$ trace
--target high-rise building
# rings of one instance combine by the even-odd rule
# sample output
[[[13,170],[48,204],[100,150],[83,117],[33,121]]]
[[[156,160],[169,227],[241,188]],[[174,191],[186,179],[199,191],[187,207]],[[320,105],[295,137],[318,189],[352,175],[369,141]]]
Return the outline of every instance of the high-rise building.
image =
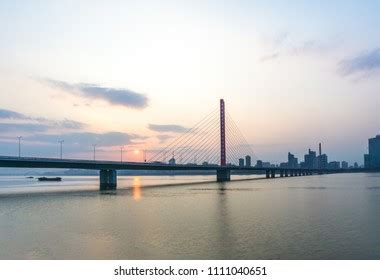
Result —
[[[370,158],[369,154],[364,154],[364,168],[369,169],[370,167]]]
[[[318,156],[319,168],[322,169],[327,169],[328,167],[328,156],[325,154],[321,154],[323,155]]]
[[[258,168],[262,168],[263,167],[263,163],[262,160],[257,160],[256,167]]]
[[[316,152],[309,149],[308,154],[307,153],[304,157],[304,162],[305,168],[317,168],[317,161]]]
[[[298,166],[298,160],[294,155],[289,152],[288,153],[288,160],[287,167],[290,168],[297,168]]]
[[[317,158],[317,167],[320,169],[327,169],[328,167],[328,156],[326,154],[322,154],[322,145],[323,144],[319,143],[319,154]]]
[[[342,161],[341,166],[342,169],[348,169],[349,165],[348,162],[344,161]]]
[[[246,166],[247,167],[251,167],[251,156],[247,155],[245,156]]]
[[[243,158],[239,158],[239,167],[244,167],[244,159]]]
[[[377,137],[371,138],[368,141],[369,154],[364,155],[364,158],[365,168],[380,168],[380,135],[375,136]]]

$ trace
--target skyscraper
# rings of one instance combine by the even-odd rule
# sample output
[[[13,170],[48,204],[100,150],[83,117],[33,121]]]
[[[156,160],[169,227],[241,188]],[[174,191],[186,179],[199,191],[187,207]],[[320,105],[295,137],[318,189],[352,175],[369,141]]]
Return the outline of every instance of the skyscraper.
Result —
[[[341,168],[344,169],[348,169],[349,165],[348,162],[344,161],[342,161],[341,164]]]
[[[246,155],[245,159],[246,163],[246,167],[251,167],[251,157],[248,155]]]
[[[371,138],[368,141],[369,154],[364,155],[365,168],[380,168],[380,135],[375,136],[377,137]]]
[[[287,167],[290,168],[297,168],[298,166],[298,160],[294,155],[289,152],[288,153],[288,160]]]
[[[304,164],[306,168],[317,168],[317,161],[316,152],[309,149],[308,154],[307,153],[304,157]]]
[[[328,158],[326,154],[322,154],[322,146],[320,142],[319,144],[319,154],[317,158],[317,164],[319,169],[327,169],[328,167]]]

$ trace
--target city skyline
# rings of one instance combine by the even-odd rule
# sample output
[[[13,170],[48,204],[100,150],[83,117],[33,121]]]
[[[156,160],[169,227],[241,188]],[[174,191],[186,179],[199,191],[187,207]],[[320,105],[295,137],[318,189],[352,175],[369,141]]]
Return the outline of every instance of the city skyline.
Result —
[[[179,4],[173,1],[133,1],[104,6],[101,2],[50,2],[4,1],[0,5],[1,25],[0,34],[4,39],[0,49],[0,81],[1,85],[0,104],[0,155],[17,155],[18,136],[22,136],[23,151],[30,156],[59,156],[59,141],[64,140],[63,153],[65,157],[90,158],[94,144],[98,144],[98,157],[120,159],[120,146],[136,151],[159,149],[192,126],[213,107],[217,108],[219,98],[224,97],[230,110],[257,156],[261,159],[279,163],[284,161],[288,151],[301,157],[308,147],[316,151],[321,141],[329,159],[363,164],[363,154],[367,153],[367,139],[379,133],[380,123],[377,113],[380,60],[380,41],[373,26],[380,24],[377,14],[379,4],[367,0],[365,4],[352,1],[323,1],[317,5],[312,3],[260,1],[215,2],[190,1]],[[141,153],[126,153],[126,158],[132,154],[134,160],[142,158]],[[98,19],[110,15],[105,23]]]

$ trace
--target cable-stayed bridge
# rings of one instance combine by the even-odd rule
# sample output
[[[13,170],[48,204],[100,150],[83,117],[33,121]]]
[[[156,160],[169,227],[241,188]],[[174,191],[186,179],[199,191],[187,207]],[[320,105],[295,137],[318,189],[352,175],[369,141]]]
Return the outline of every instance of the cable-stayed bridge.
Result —
[[[330,173],[364,172],[364,169],[341,169],[333,170],[329,169],[305,168],[255,167],[251,166],[251,159],[257,159],[251,147],[226,109],[224,100],[220,99],[220,108],[213,111],[190,129],[181,135],[167,146],[153,155],[145,162],[124,162],[93,160],[56,159],[21,157],[0,157],[0,167],[25,168],[43,168],[82,169],[99,170],[100,190],[117,189],[117,170],[162,170],[185,171],[189,170],[202,171],[215,171],[217,182],[230,181],[232,171],[244,172],[244,174],[250,173],[265,172],[267,178],[274,178],[277,174],[282,177]],[[243,158],[247,158],[245,164],[238,163]]]

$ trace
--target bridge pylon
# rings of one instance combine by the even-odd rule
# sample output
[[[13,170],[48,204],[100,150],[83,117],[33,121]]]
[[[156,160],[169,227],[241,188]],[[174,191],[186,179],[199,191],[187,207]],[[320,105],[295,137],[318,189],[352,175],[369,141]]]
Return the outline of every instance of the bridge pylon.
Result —
[[[220,99],[220,150],[220,160],[221,160],[220,164],[222,167],[226,166],[226,148],[225,129],[225,104],[223,99]]]
[[[223,99],[220,99],[220,164],[221,168],[217,170],[217,181],[220,182],[230,181],[230,169],[225,168],[226,166],[226,148],[225,117],[225,104]]]
[[[117,184],[117,171],[112,169],[101,169],[99,173],[100,183],[100,190],[116,190]]]

